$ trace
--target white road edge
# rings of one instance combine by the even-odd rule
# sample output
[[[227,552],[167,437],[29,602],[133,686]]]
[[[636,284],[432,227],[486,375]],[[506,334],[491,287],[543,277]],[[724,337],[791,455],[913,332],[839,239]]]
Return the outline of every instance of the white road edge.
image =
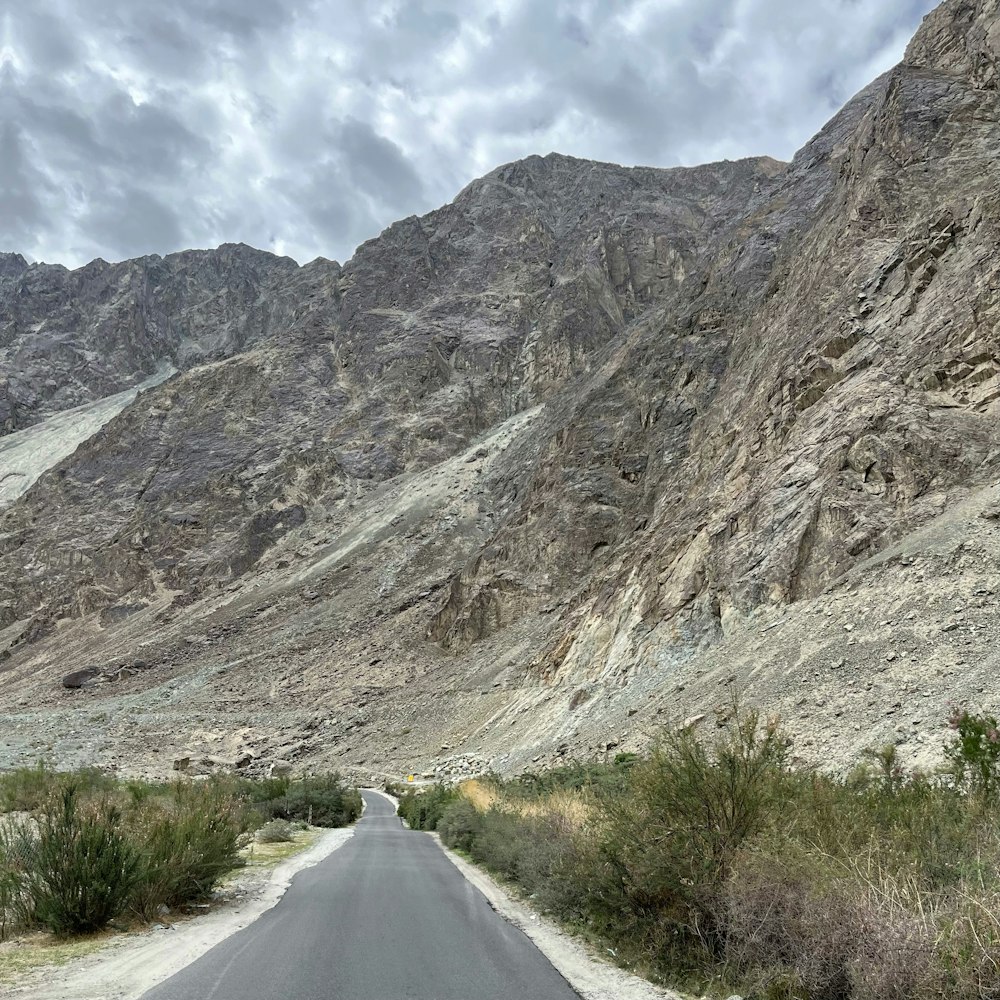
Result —
[[[483,894],[492,908],[502,917],[526,935],[583,1000],[683,1000],[682,995],[659,987],[614,965],[593,957],[582,943],[511,895],[485,872],[445,847],[436,834],[432,834],[444,853],[466,879]]]
[[[63,968],[44,967],[39,971],[44,980],[13,988],[7,995],[16,1000],[138,1000],[145,992],[174,975],[223,940],[252,923],[281,899],[295,874],[318,863],[353,837],[354,826],[326,831],[306,850],[276,865],[264,885],[241,902],[176,925],[171,929],[154,930],[113,939],[109,946]]]
[[[238,905],[223,908],[167,929],[148,931],[115,939],[105,948],[64,968],[41,968],[42,982],[30,982],[13,989],[9,996],[18,1000],[138,1000],[146,992],[180,971],[222,941],[253,922],[279,902],[297,873],[322,861],[354,835],[354,826],[325,832],[310,848],[277,865],[261,888]],[[500,916],[522,931],[584,1000],[683,1000],[680,994],[660,988],[643,979],[591,956],[580,942],[512,896],[488,875],[444,846],[436,834],[431,835],[463,877],[477,889]],[[381,795],[398,808],[398,799],[375,788],[364,789]]]

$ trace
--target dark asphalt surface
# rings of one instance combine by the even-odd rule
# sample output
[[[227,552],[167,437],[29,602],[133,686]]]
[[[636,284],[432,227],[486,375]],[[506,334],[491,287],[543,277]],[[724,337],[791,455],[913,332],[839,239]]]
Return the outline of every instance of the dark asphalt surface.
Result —
[[[524,934],[502,919],[454,867],[429,835],[405,830],[387,799],[365,791],[366,811],[351,839],[319,864],[297,874],[280,902],[250,925],[225,940],[169,980],[145,994],[141,1000],[580,1000],[570,987]]]

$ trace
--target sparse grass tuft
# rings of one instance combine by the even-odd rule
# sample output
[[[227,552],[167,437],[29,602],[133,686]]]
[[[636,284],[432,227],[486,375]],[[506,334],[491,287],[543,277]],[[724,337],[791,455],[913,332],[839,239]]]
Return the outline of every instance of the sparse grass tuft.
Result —
[[[49,966],[61,966],[93,953],[106,945],[108,939],[105,933],[70,939],[60,938],[38,933],[19,940],[0,944],[0,986],[17,983],[26,973]]]

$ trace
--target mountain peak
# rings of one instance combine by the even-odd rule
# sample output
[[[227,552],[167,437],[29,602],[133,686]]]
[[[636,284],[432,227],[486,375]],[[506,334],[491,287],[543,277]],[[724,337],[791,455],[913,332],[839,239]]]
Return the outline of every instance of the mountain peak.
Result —
[[[6,252],[0,252],[0,278],[15,278],[21,275],[29,266],[24,257],[20,253]]]
[[[993,577],[999,558],[996,439],[1000,421],[1000,226],[995,209],[1000,172],[996,149],[997,0],[950,0],[925,22],[906,59],[844,107],[788,166],[765,157],[678,168],[628,167],[551,154],[498,167],[435,212],[398,221],[343,265],[294,263],[236,244],[76,272],[35,264],[20,281],[1,281],[0,422],[6,490],[25,472],[38,477],[0,515],[0,625],[5,643],[0,764],[35,753],[42,720],[55,762],[110,762],[166,774],[175,755],[217,760],[224,745],[256,771],[291,758],[299,768],[364,767],[369,775],[503,771],[638,750],[665,719],[710,717],[724,687],[793,721],[804,760],[847,767],[864,744],[905,741],[915,767],[947,702],[975,703],[1000,673]],[[100,429],[53,467],[45,463],[84,417]],[[120,410],[114,401],[166,368],[179,372]],[[100,685],[74,695],[59,680],[81,669],[100,671]],[[6,255],[3,272],[20,272],[24,259]]]

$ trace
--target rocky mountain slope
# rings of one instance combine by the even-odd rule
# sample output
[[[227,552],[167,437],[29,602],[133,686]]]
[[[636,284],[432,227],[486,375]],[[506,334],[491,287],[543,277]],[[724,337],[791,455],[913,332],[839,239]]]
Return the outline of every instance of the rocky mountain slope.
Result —
[[[394,775],[416,769],[507,768],[642,745],[664,722],[724,709],[733,691],[784,715],[807,759],[843,760],[870,743],[894,739],[917,759],[929,759],[950,699],[996,707],[994,485],[1000,460],[1000,166],[1000,4],[949,0],[927,18],[902,64],[861,93],[787,165],[765,158],[686,169],[629,169],[553,155],[499,167],[430,216],[399,221],[342,266],[322,259],[303,267],[241,246],[67,270],[0,259],[1,420],[26,449],[69,407],[95,404],[163,370],[178,373],[146,389],[0,513],[1,758],[39,755],[164,771],[179,757],[197,766],[335,765]]]

